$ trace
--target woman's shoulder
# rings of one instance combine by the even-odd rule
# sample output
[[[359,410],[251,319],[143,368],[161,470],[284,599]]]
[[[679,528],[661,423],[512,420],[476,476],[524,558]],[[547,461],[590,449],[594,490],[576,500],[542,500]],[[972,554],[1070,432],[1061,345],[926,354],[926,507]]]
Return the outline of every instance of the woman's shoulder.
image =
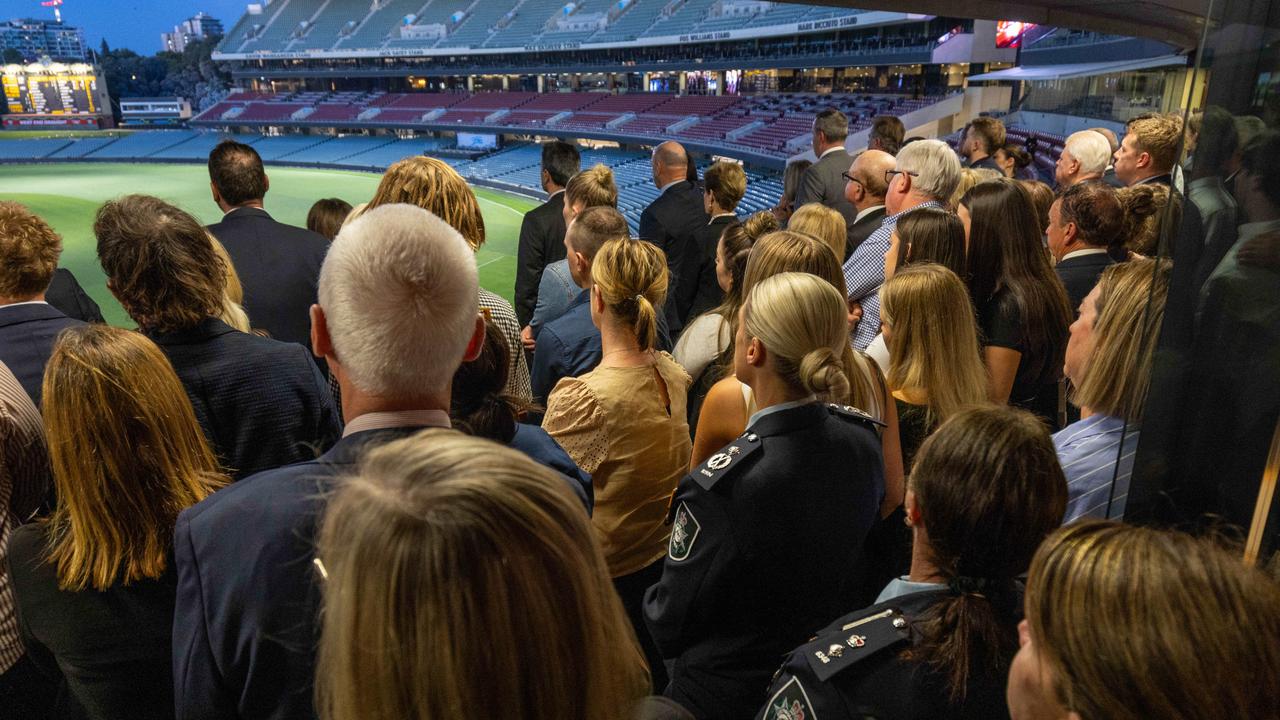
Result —
[[[49,528],[47,522],[34,522],[20,526],[12,531],[9,538],[7,554],[9,562],[16,572],[19,568],[19,564],[26,565],[40,564],[46,559],[49,537]]]
[[[683,382],[685,388],[692,384],[692,378],[682,365],[676,361],[672,355],[664,350],[657,353],[657,364],[659,371],[669,382],[673,380],[678,380]]]

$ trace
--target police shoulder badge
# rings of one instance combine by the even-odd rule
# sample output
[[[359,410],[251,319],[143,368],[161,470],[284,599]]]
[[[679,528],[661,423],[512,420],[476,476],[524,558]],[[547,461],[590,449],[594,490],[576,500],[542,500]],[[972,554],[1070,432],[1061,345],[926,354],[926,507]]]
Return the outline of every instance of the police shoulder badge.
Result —
[[[817,716],[813,709],[805,689],[798,678],[793,677],[770,698],[763,720],[817,720]]]
[[[686,503],[682,501],[676,510],[669,542],[669,556],[672,561],[679,562],[688,558],[700,532],[700,524]]]

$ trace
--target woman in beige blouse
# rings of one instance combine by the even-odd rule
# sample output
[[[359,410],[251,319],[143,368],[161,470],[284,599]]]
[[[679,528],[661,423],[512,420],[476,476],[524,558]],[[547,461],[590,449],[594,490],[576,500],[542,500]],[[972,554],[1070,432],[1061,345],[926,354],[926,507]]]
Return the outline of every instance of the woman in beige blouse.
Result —
[[[691,381],[687,373],[666,353],[654,350],[658,313],[665,298],[669,280],[664,253],[651,243],[631,239],[606,242],[592,265],[591,314],[601,333],[603,354],[599,367],[581,377],[561,379],[550,395],[543,427],[592,478],[596,497],[592,523],[603,548],[614,583],[648,657],[656,688],[665,687],[665,671],[643,621],[642,605],[644,589],[661,578],[669,531],[665,521],[670,497],[687,468],[692,446],[686,419],[686,396]]]

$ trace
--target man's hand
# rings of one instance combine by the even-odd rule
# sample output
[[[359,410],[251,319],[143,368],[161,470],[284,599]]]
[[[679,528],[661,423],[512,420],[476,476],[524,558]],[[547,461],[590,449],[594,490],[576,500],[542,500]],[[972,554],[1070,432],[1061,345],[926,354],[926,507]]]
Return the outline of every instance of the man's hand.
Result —
[[[531,327],[525,326],[520,333],[521,342],[525,351],[533,352],[535,349],[536,342],[531,331]]]
[[[854,330],[863,316],[863,309],[859,302],[850,300],[848,303],[848,321],[850,332]]]

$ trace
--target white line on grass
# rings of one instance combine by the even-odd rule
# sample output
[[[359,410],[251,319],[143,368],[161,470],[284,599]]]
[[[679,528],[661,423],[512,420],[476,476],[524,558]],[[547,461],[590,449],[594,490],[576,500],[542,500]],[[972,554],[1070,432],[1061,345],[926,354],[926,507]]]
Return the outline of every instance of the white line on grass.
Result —
[[[486,261],[477,265],[477,269],[482,268],[499,261],[509,259],[514,257],[509,255],[502,255],[502,256]]]

